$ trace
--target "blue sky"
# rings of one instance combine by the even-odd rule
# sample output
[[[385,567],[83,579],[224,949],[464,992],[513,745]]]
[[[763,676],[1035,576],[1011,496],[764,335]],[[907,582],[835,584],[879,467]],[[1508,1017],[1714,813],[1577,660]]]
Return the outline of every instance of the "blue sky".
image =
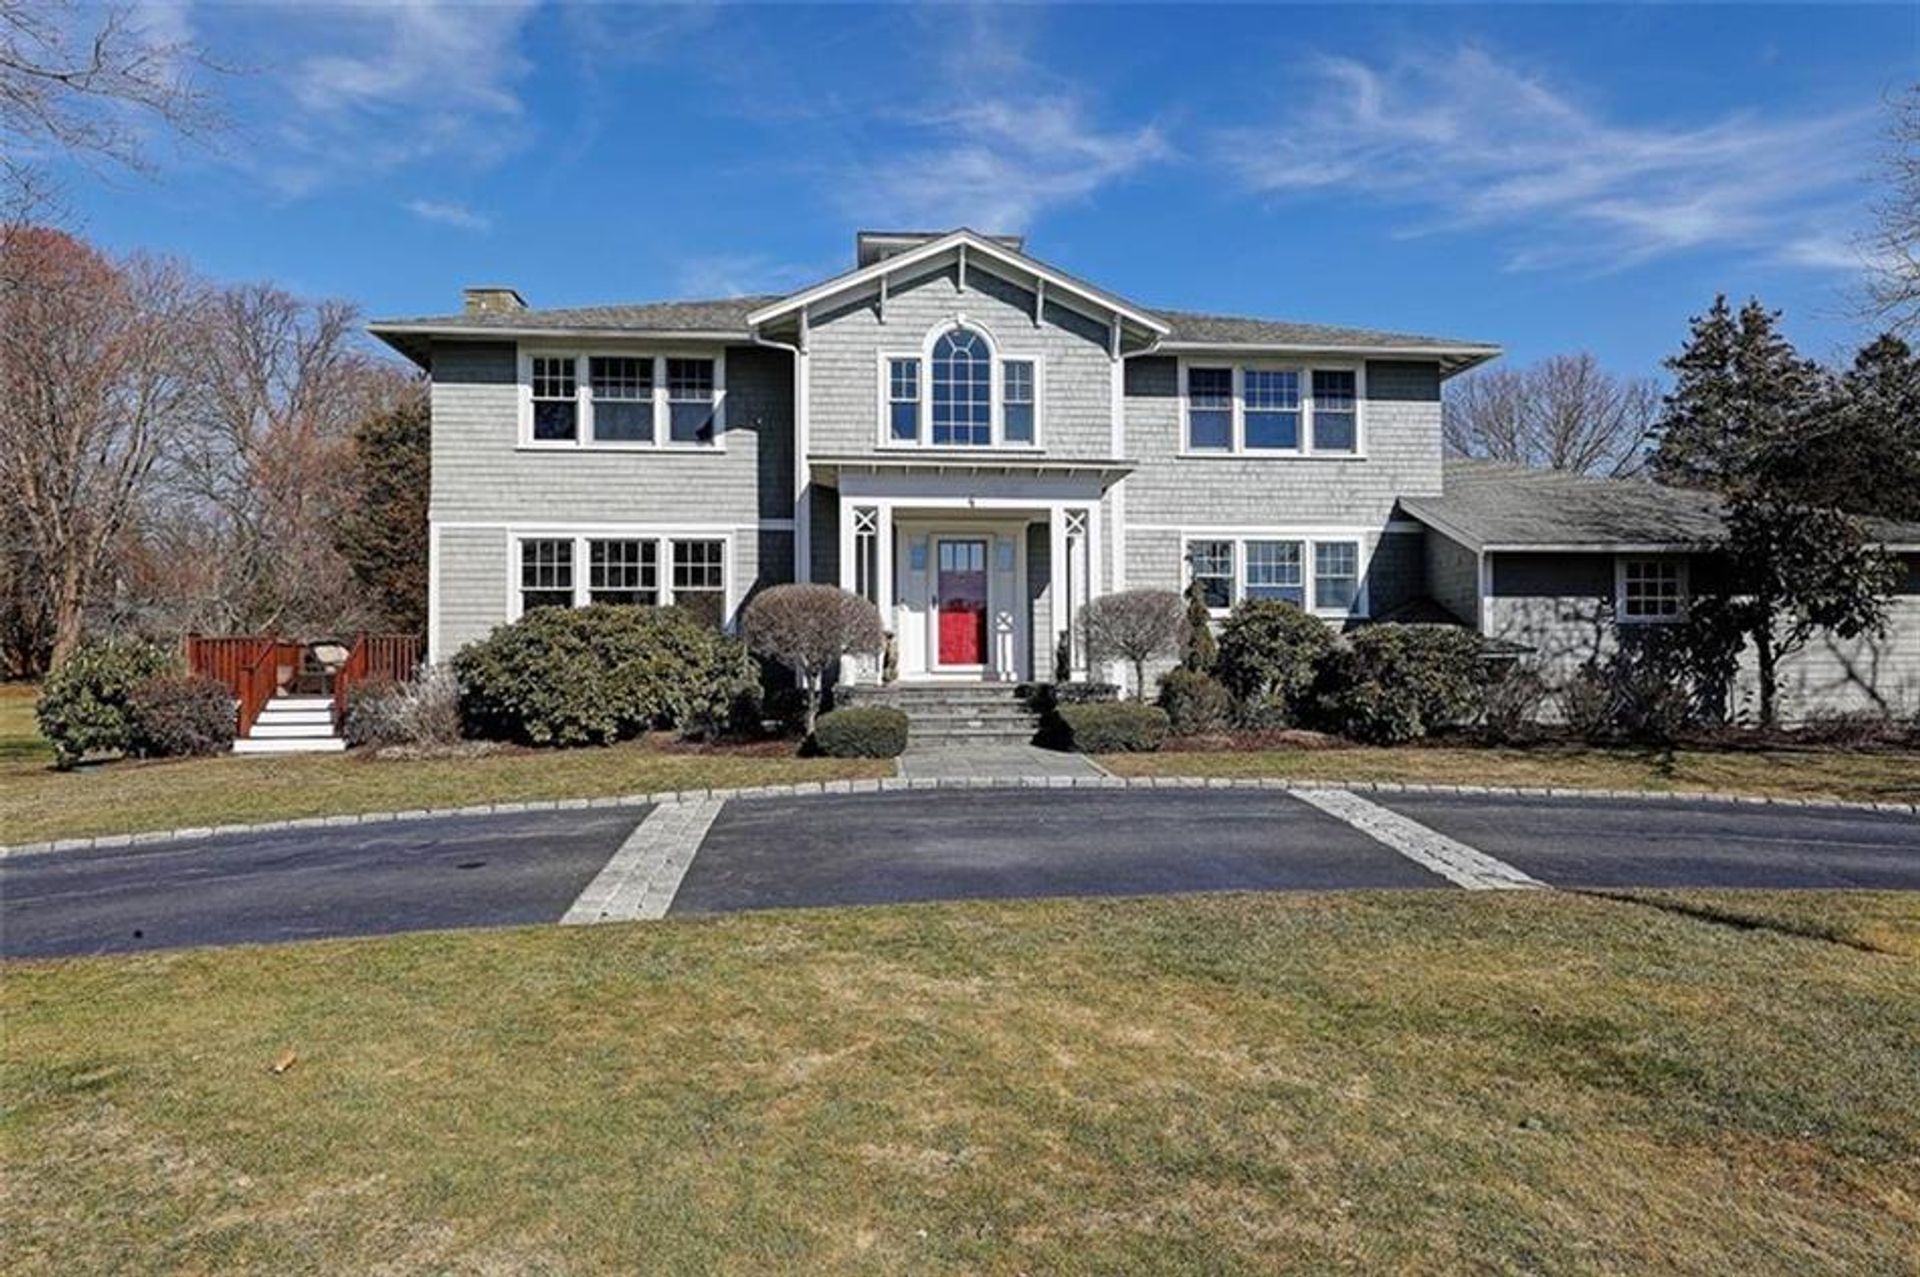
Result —
[[[216,81],[235,128],[217,150],[162,149],[154,177],[74,173],[66,195],[82,231],[111,246],[174,252],[220,279],[271,279],[308,294],[347,297],[373,316],[452,311],[464,283],[513,283],[537,306],[784,290],[846,267],[856,227],[956,226],[1025,233],[1037,255],[1143,303],[1497,340],[1518,360],[1586,348],[1623,373],[1651,372],[1718,289],[1781,306],[1804,352],[1832,359],[1865,335],[1850,306],[1886,95],[1920,68],[1920,8],[1656,7],[1175,8],[767,7],[405,3],[351,8],[152,0],[148,20],[190,35],[238,73]]]

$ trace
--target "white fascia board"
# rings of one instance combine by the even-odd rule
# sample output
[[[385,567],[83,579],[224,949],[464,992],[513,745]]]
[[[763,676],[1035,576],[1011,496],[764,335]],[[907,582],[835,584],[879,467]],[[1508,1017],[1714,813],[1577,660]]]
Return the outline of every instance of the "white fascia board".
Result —
[[[468,328],[433,324],[400,324],[374,323],[367,326],[369,334],[424,335],[456,339],[551,340],[560,341],[597,340],[640,342],[691,342],[745,344],[751,336],[746,330],[729,331],[709,330],[651,330],[599,327],[575,327],[493,326]]]
[[[1161,337],[1172,330],[1163,321],[1113,295],[1055,272],[1032,258],[999,245],[971,231],[962,229],[856,270],[835,277],[748,314],[747,323],[756,329],[769,321],[847,291],[862,288],[880,279],[963,247],[971,254],[980,254],[1046,283],[1049,288],[1077,294]]]

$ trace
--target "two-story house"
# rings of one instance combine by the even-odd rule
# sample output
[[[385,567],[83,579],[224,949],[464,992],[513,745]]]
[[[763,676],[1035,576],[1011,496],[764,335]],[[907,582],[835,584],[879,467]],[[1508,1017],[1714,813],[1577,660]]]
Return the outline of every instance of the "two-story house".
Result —
[[[1049,678],[1079,610],[1104,592],[1199,583],[1221,614],[1240,598],[1288,599],[1342,626],[1385,617],[1442,618],[1496,632],[1499,549],[1459,529],[1530,476],[1450,492],[1442,456],[1441,382],[1499,354],[1488,342],[1176,311],[1138,304],[1030,256],[1019,238],[952,233],[860,233],[852,270],[784,296],[534,310],[512,288],[469,288],[462,314],[376,322],[371,331],[429,371],[432,387],[430,654],[438,660],[530,608],[608,602],[679,603],[729,623],[756,588],[796,580],[837,583],[875,601],[894,640],[902,680],[1011,681]],[[1610,529],[1589,546],[1578,529],[1532,548],[1531,588],[1560,591],[1551,555],[1584,548],[1605,561],[1604,606],[1621,611],[1644,592],[1643,573],[1676,597],[1685,581],[1647,563],[1686,548]],[[1565,592],[1587,591],[1594,568],[1583,558]]]

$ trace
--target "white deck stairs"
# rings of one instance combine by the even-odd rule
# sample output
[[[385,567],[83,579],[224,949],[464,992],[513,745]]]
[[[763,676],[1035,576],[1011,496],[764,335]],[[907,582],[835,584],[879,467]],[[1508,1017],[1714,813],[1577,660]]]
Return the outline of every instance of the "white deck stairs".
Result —
[[[233,751],[237,754],[267,754],[333,752],[343,751],[347,746],[334,727],[332,698],[327,696],[302,696],[281,694],[273,697],[262,710],[248,734],[234,742]]]

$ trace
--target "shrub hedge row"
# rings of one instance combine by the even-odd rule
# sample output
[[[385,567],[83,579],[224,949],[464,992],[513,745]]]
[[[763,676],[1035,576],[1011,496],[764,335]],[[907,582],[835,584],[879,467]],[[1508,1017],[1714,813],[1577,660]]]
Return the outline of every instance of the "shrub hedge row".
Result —
[[[908,718],[904,712],[894,706],[853,706],[831,711],[817,718],[812,744],[818,753],[837,758],[895,758],[905,750],[908,738]]]
[[[1047,735],[1059,747],[1082,753],[1150,752],[1159,748],[1169,732],[1168,714],[1157,706],[1128,702],[1124,703],[1088,703],[1063,705],[1054,711]]]

